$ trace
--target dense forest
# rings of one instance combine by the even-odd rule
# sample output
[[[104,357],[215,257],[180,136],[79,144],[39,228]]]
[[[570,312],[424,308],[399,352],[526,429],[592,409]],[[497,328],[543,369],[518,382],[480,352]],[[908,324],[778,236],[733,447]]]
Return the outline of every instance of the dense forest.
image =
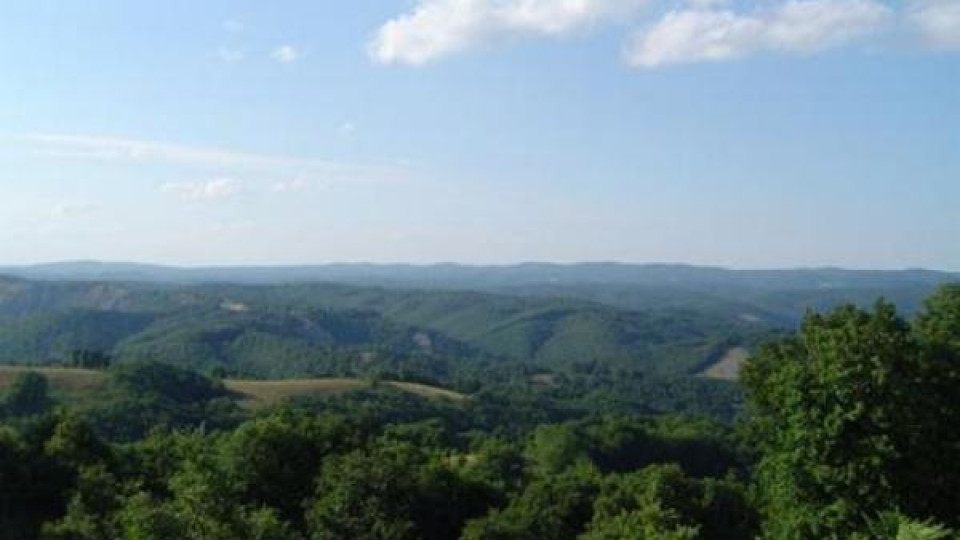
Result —
[[[232,310],[210,310],[209,302],[223,303],[224,295],[187,291],[196,310],[166,310],[171,298],[184,299],[184,289],[125,289],[123,295],[98,290],[101,320],[75,315],[93,293],[70,284],[55,293],[13,282],[7,285],[5,315],[19,332],[25,319],[38,326],[29,343],[99,346],[118,356],[106,370],[107,387],[83,403],[63,402],[44,376],[27,370],[3,392],[0,438],[0,529],[5,539],[275,539],[492,540],[699,539],[951,539],[960,524],[960,438],[954,426],[960,411],[960,285],[944,286],[913,317],[901,318],[893,304],[881,300],[868,310],[850,305],[807,315],[796,332],[763,333],[737,385],[687,376],[686,362],[669,376],[659,373],[639,354],[639,369],[625,360],[543,358],[520,362],[464,332],[457,340],[437,328],[419,328],[418,299],[397,306],[414,332],[425,332],[441,355],[388,345],[409,330],[385,309],[351,312],[358,305],[320,306],[297,290],[231,289]],[[190,332],[254,332],[273,324],[287,333],[292,312],[268,311],[282,304],[293,310],[321,309],[298,327],[297,339],[348,343],[327,349],[331,357],[352,358],[349,337],[381,343],[380,358],[405,358],[408,365],[429,365],[448,357],[446,370],[407,373],[458,384],[469,396],[460,400],[415,396],[380,382],[391,373],[389,360],[364,373],[365,387],[345,393],[299,398],[255,410],[240,406],[223,380],[229,373],[207,368],[232,366],[237,341],[220,349],[191,349]],[[211,363],[157,362],[164,357],[118,358],[158,338],[187,357],[229,359]],[[221,321],[222,312],[251,316],[239,306],[266,305],[255,320]],[[113,357],[107,354],[72,354],[81,362]],[[75,322],[41,323],[50,313]],[[152,309],[124,310],[134,299]],[[643,337],[658,342],[656,324]]]

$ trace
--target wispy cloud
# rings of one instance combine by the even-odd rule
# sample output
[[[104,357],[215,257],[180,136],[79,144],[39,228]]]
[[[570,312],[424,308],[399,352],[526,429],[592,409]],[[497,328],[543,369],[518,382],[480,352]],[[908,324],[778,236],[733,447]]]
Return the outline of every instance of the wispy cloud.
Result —
[[[382,63],[421,64],[507,36],[542,35],[560,35],[634,12],[645,0],[419,0],[411,11],[387,22],[381,26],[368,48],[371,58]]]
[[[374,179],[386,179],[397,176],[399,172],[395,166],[361,163],[344,162],[277,155],[268,155],[172,143],[123,138],[85,135],[43,134],[27,134],[13,138],[35,147],[42,156],[49,157],[71,159],[168,163],[190,166],[199,166],[237,172],[285,172],[293,176],[320,176],[328,180],[369,182]]]
[[[913,30],[918,32],[924,44],[932,48],[942,50],[960,50],[960,0],[912,0],[908,2],[907,19]]]
[[[274,49],[272,56],[278,62],[287,64],[295,62],[301,58],[302,54],[297,48],[291,45],[283,45]]]
[[[234,196],[239,192],[239,185],[237,181],[229,178],[219,178],[210,180],[191,182],[181,182],[167,183],[161,186],[161,192],[177,195],[184,200],[199,202],[211,202],[224,200]]]
[[[742,14],[727,10],[693,9],[670,12],[652,26],[637,33],[625,51],[627,63],[635,66],[649,68],[670,64],[730,60],[761,52],[782,53],[812,53],[840,46],[880,31],[892,21],[892,11],[881,3],[871,0],[791,0],[775,9]]]

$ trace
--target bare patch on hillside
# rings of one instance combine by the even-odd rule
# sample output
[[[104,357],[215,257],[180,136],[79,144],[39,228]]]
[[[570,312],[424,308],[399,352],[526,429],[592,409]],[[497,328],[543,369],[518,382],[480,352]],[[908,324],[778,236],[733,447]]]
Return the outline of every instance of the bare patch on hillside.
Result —
[[[728,350],[720,360],[705,370],[701,375],[708,378],[734,381],[738,379],[741,368],[749,358],[749,351],[743,347],[735,347]]]
[[[225,380],[224,385],[231,391],[238,395],[239,403],[246,408],[256,408],[276,404],[295,397],[338,394],[370,387],[370,383],[359,379],[338,378],[328,379],[296,379],[267,381],[255,380]],[[406,392],[425,397],[437,397],[459,401],[467,398],[463,394],[437,387],[417,383],[397,382],[382,382],[381,384],[392,386]]]

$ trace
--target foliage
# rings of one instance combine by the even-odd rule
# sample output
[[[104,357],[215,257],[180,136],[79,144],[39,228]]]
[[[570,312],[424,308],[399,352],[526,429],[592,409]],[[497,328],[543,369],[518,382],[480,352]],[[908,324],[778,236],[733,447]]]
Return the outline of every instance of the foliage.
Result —
[[[920,521],[908,518],[897,512],[888,511],[881,513],[867,524],[869,537],[881,540],[947,540],[953,537],[952,532],[944,527],[928,521]]]
[[[21,417],[38,415],[49,411],[54,404],[49,396],[49,385],[47,379],[43,375],[32,372],[25,372],[16,378],[6,396],[0,404],[0,412],[6,415],[14,417]]]
[[[112,358],[107,354],[101,351],[97,351],[81,349],[76,349],[69,352],[68,357],[68,361],[69,365],[77,368],[88,369],[105,369],[111,364]]]
[[[949,352],[942,334],[935,331],[923,342],[888,302],[880,302],[869,312],[846,306],[826,315],[809,314],[798,336],[770,345],[754,357],[742,375],[753,417],[753,431],[763,456],[757,468],[757,481],[764,498],[768,535],[773,538],[843,538],[865,528],[865,519],[895,505],[912,515],[927,516],[952,524],[956,519],[958,475],[942,466],[955,460],[958,450],[951,419],[958,414],[957,385],[953,384],[960,357]],[[917,321],[920,337],[926,329],[941,328],[944,317],[948,319],[954,305],[944,299],[948,289],[931,300],[931,309]],[[930,342],[945,345],[931,348]]]
[[[955,537],[960,480],[954,466],[960,447],[953,425],[958,414],[960,289],[944,288],[912,323],[899,318],[892,305],[882,302],[869,312],[851,306],[807,317],[799,333],[766,345],[749,363],[743,379],[747,408],[738,426],[700,415],[666,414],[650,388],[667,379],[601,362],[578,362],[561,373],[530,366],[496,367],[473,395],[462,400],[433,399],[402,392],[373,378],[363,391],[296,400],[257,412],[240,410],[222,382],[181,367],[148,361],[113,364],[97,400],[74,409],[51,408],[43,376],[25,373],[3,398],[8,415],[0,424],[0,530],[5,540],[169,540],[311,540],[318,539],[483,540],[745,539],[932,540]],[[720,401],[727,387],[674,383],[674,402],[708,403],[701,391]]]
[[[240,413],[221,383],[207,378],[195,372],[169,365],[152,362],[136,362],[117,365],[112,369],[109,390],[91,407],[85,411],[92,424],[104,435],[113,440],[131,441],[140,438],[156,427],[192,427],[205,426],[211,428],[234,426],[239,420]]]

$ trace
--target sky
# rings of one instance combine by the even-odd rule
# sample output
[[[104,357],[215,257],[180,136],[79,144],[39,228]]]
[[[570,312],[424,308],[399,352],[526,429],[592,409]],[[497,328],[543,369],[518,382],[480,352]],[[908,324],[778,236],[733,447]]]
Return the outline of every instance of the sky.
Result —
[[[0,265],[84,259],[194,265],[305,264],[345,261],[498,264],[531,261],[678,262],[748,268],[819,267],[960,269],[960,0],[367,0],[152,0],[5,0],[0,3]]]

